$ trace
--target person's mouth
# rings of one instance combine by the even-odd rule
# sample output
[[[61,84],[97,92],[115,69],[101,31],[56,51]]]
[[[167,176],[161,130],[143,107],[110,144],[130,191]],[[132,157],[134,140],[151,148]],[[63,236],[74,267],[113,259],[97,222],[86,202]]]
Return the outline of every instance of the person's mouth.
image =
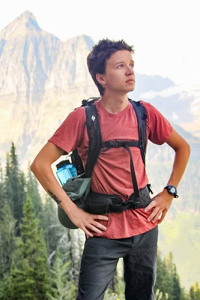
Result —
[[[134,79],[130,79],[125,82],[133,82],[134,84],[135,80]]]

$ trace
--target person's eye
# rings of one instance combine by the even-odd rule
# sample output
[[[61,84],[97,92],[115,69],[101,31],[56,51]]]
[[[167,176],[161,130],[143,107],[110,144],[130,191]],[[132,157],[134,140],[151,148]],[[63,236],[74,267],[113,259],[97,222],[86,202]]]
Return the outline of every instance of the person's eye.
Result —
[[[134,63],[130,64],[130,66],[133,70],[134,67],[134,64],[132,64]]]
[[[118,68],[122,68],[123,66],[123,64],[120,64],[116,67]]]

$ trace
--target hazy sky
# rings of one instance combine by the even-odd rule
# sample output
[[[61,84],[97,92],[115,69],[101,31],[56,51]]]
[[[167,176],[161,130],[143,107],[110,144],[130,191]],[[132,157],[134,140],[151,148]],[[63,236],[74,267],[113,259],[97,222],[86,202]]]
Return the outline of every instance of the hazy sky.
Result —
[[[103,38],[107,37],[111,39],[122,39],[135,46],[135,68],[138,73],[152,75],[157,74],[165,77],[169,77],[177,84],[185,83],[194,84],[200,84],[200,0],[95,0],[32,0],[1,0],[0,23],[0,31],[22,13],[26,10],[31,11],[35,16],[41,28],[55,35],[63,41],[74,36],[84,34],[91,36],[95,42]]]

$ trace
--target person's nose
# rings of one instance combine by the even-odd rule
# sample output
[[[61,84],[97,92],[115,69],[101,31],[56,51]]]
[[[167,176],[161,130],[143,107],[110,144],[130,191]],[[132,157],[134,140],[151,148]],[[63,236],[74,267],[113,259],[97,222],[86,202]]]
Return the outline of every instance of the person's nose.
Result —
[[[134,75],[134,71],[133,67],[129,66],[127,66],[126,75]]]

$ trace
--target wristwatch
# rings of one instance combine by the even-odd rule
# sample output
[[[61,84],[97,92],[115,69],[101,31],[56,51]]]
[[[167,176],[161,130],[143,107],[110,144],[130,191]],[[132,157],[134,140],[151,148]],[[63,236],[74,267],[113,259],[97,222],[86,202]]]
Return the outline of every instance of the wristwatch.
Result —
[[[178,198],[179,196],[177,194],[177,190],[175,186],[171,185],[168,185],[163,188],[166,189],[169,194],[174,196],[174,198]]]

